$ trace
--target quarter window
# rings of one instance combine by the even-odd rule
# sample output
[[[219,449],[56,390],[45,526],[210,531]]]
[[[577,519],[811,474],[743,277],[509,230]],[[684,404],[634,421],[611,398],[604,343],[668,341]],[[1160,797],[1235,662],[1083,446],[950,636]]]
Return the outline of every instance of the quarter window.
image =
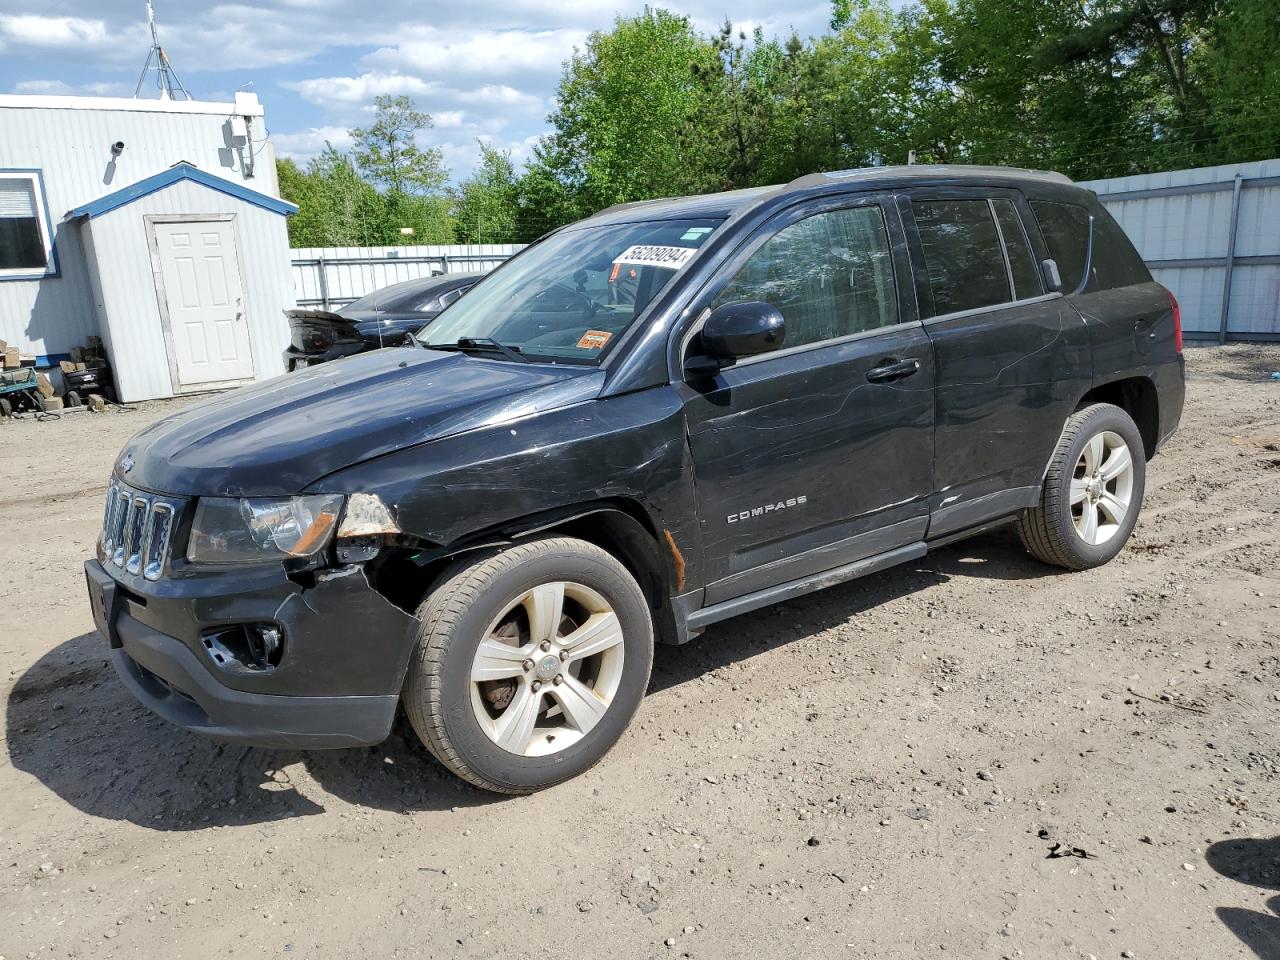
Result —
[[[1090,232],[1090,213],[1079,205],[1046,201],[1030,201],[1049,252],[1056,263],[1062,280],[1064,293],[1071,293],[1079,288],[1083,280],[1088,256]]]
[[[786,322],[785,347],[801,346],[895,324],[898,317],[890,247],[881,207],[867,205],[813,215],[781,230],[754,252],[716,299],[715,305],[731,302],[764,301],[778,308]]]
[[[1107,212],[1095,215],[1093,222],[1093,234],[1094,253],[1090,268],[1090,289],[1108,289],[1152,282],[1152,278],[1148,268],[1128,237]]]
[[[49,233],[38,192],[38,180],[35,174],[6,174],[0,171],[0,280],[7,275],[26,275],[34,272],[42,273],[49,267],[50,253]]]
[[[1009,276],[991,207],[985,199],[966,200],[940,199],[912,201],[912,208],[922,244],[926,271],[933,295],[935,316],[1005,303],[1011,299]]]

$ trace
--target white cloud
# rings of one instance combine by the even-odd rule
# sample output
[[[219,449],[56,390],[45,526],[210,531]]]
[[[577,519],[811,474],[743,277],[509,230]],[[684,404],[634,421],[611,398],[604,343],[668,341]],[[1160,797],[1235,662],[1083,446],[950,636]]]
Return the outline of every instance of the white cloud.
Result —
[[[465,103],[504,107],[513,110],[539,109],[541,103],[540,98],[504,84],[487,84],[475,89],[458,91],[456,95],[458,100]]]
[[[311,158],[321,153],[327,143],[339,149],[348,149],[352,141],[347,129],[335,126],[322,126],[286,133],[272,133],[271,140],[277,156],[291,158],[301,166],[305,166]]]
[[[30,14],[26,15],[0,15],[0,37],[14,44],[43,48],[77,47],[82,48],[101,48],[111,43],[104,20],[64,16],[53,17]]]
[[[457,129],[463,127],[465,119],[465,112],[460,110],[447,110],[437,112],[432,115],[433,122],[436,129]]]
[[[70,95],[116,97],[132,96],[135,87],[120,83],[99,82],[75,85],[69,84],[61,80],[52,80],[33,80],[21,81],[13,85],[12,92],[18,94],[45,95]]]
[[[344,107],[370,105],[375,97],[381,95],[425,95],[436,89],[438,85],[408,74],[369,72],[356,77],[336,76],[283,82],[282,86],[299,94],[304,99],[321,106],[339,105]]]
[[[581,46],[588,34],[580,29],[534,30],[505,30],[454,28],[449,31],[430,26],[410,29],[410,36],[391,46],[383,47],[366,56],[362,62],[372,66],[402,70],[428,75],[475,75],[504,77],[522,74],[543,74],[558,75],[563,62],[575,46]]]

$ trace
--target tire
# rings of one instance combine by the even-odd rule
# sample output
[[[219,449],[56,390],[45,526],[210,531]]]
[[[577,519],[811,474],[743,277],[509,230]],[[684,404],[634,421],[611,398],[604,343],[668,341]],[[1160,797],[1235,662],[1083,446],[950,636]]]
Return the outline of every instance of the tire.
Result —
[[[6,419],[12,416],[13,412],[13,406],[9,399],[0,397],[0,419]]]
[[[575,777],[599,762],[627,728],[646,692],[653,655],[653,626],[648,603],[638,584],[622,564],[605,550],[581,540],[556,536],[471,556],[445,571],[417,610],[420,625],[402,696],[411,725],[428,749],[452,772],[477,787],[505,794],[530,793]],[[476,679],[476,670],[500,677],[493,680]],[[560,609],[560,616],[537,612]]]
[[[83,405],[83,401],[80,395],[77,391],[72,390],[67,393],[64,398],[65,406],[69,408],[76,408]]]
[[[1025,549],[1042,562],[1072,570],[1084,570],[1107,563],[1123,549],[1137,521],[1145,488],[1145,447],[1137,426],[1125,411],[1111,404],[1098,403],[1080,408],[1069,418],[1048,468],[1039,504],[1021,515],[1016,526]],[[1127,471],[1122,468],[1121,444],[1129,456]],[[1088,515],[1093,512],[1092,536]],[[1109,471],[1119,471],[1108,480]]]

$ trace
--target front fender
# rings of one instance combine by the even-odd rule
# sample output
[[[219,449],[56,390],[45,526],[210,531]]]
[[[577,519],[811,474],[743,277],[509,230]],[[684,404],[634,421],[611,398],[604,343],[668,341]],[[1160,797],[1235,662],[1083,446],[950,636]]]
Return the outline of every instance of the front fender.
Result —
[[[404,533],[446,551],[529,528],[531,518],[569,519],[587,505],[614,502],[637,504],[656,536],[675,545],[672,556],[680,556],[682,576],[674,579],[693,586],[701,584],[701,549],[693,483],[693,470],[685,437],[683,407],[673,388],[662,386],[621,396],[594,400],[486,426],[392,453],[334,473],[309,487],[308,492],[376,492],[388,506]]]

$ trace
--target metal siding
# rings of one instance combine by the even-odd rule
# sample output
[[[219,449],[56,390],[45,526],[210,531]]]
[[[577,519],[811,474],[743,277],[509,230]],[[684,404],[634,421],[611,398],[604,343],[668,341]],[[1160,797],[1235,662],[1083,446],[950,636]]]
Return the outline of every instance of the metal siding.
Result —
[[[87,222],[97,256],[97,278],[101,285],[105,315],[104,332],[122,399],[129,401],[171,396],[174,392],[151,258],[147,215],[184,215],[197,219],[201,215],[234,214],[237,247],[256,379],[268,378],[284,373],[282,354],[289,341],[288,326],[282,312],[294,305],[290,278],[286,221],[283,216],[186,180]]]
[[[1096,192],[1148,262],[1205,259],[1225,260],[1229,241],[1233,181],[1238,174],[1243,178],[1235,240],[1235,263],[1232,273],[1227,331],[1233,335],[1280,334],[1280,264],[1252,264],[1239,262],[1241,257],[1280,256],[1280,186],[1250,187],[1249,181],[1280,176],[1280,160],[1265,161],[1124,177],[1079,184]],[[1226,269],[1222,262],[1153,268],[1153,275],[1178,296],[1186,332],[1219,335]],[[1172,187],[1202,192],[1109,200],[1108,195]],[[1215,185],[1222,188],[1203,193],[1205,185]]]
[[[236,159],[227,167],[223,126],[233,110],[231,104],[209,104],[209,113],[154,112],[143,109],[69,109],[0,106],[0,168],[30,168],[42,171],[61,275],[34,281],[0,281],[0,337],[27,354],[62,354],[99,331],[85,254],[77,226],[61,220],[67,211],[161,171],[183,159],[204,170],[278,198],[279,192],[271,144],[259,144],[254,179],[245,179]],[[123,140],[126,147],[111,171],[111,144]]]

